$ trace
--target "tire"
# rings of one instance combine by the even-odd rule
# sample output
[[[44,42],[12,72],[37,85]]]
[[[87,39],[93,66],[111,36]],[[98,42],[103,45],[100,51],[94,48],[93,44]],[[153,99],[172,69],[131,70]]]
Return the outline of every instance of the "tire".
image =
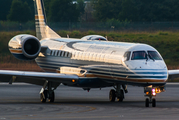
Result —
[[[115,102],[116,94],[115,95],[115,90],[113,89],[111,89],[109,94],[109,98],[110,102]]]
[[[48,91],[46,90],[44,90],[44,92],[40,94],[40,98],[42,103],[45,103],[47,99],[47,95]],[[45,97],[45,98],[44,99],[44,97]]]
[[[149,107],[149,100],[150,99],[146,98],[145,105],[145,107]]]
[[[52,103],[54,102],[55,98],[55,93],[53,91],[50,96],[49,94],[49,98],[48,101]]]
[[[156,107],[156,101],[154,97],[152,100],[152,107]]]
[[[124,96],[124,91],[122,90],[120,90],[120,97],[117,97],[117,101],[119,102],[123,102]]]

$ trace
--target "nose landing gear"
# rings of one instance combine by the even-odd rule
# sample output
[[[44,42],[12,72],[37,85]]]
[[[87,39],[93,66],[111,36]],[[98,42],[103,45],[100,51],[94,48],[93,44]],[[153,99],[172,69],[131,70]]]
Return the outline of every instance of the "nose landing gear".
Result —
[[[149,107],[149,104],[152,103],[152,107],[156,107],[156,102],[155,98],[146,98],[145,105],[147,107]]]
[[[164,92],[165,91],[164,86],[157,87],[155,88],[151,86],[146,87],[144,88],[144,92],[146,95],[145,96],[150,98],[146,98],[145,103],[145,107],[149,107],[149,104],[152,104],[152,107],[156,107],[156,99],[152,97],[155,97],[157,93]]]
[[[145,96],[150,98],[146,98],[145,102],[145,106],[148,107],[149,107],[149,104],[152,104],[152,107],[156,107],[156,102],[155,98],[151,98],[155,96],[156,96],[156,89],[151,86],[147,86],[149,87],[145,87],[144,90],[144,91],[146,95]]]

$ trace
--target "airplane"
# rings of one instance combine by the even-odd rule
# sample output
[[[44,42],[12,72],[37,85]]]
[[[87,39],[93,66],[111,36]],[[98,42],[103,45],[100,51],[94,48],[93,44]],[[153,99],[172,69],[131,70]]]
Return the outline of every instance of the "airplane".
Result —
[[[33,0],[35,5],[35,11],[36,37],[31,35],[26,34],[22,34],[14,36],[9,42],[8,46],[10,51],[15,58],[22,60],[35,60],[38,66],[40,66],[45,72],[34,72],[20,71],[4,70],[0,70],[0,82],[9,82],[10,85],[14,82],[21,82],[33,84],[42,86],[40,93],[40,98],[41,102],[46,102],[47,100],[50,102],[54,102],[55,98],[55,89],[61,84],[74,87],[79,87],[83,89],[88,91],[94,88],[115,87],[109,91],[109,101],[114,102],[117,98],[117,101],[122,102],[125,97],[124,93],[128,93],[127,85],[132,85],[142,87],[144,87],[144,92],[146,97],[145,104],[147,108],[152,103],[152,107],[156,107],[156,101],[155,96],[159,93],[165,91],[165,85],[168,79],[179,77],[179,70],[168,70],[166,65],[162,57],[158,51],[153,47],[149,45],[140,43],[116,42],[108,41],[105,37],[98,35],[87,35],[80,39],[72,38],[63,38],[55,32],[47,25],[47,21],[44,8],[44,4],[43,0]]]

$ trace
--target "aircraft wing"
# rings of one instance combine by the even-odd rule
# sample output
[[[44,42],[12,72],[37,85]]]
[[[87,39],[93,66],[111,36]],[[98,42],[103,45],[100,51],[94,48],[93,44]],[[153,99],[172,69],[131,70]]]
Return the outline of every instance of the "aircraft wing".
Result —
[[[169,75],[168,79],[172,79],[170,80],[177,78],[179,78],[179,70],[168,70],[168,75]]]
[[[67,83],[65,84],[71,83],[72,85],[72,80],[78,81],[76,80],[78,80],[78,76],[76,75],[63,74],[57,73],[51,73],[39,72],[35,72],[19,71],[4,70],[0,70],[0,82],[9,82],[10,84],[15,81],[16,82],[21,82],[34,84],[39,85],[43,85],[46,80],[57,83]]]

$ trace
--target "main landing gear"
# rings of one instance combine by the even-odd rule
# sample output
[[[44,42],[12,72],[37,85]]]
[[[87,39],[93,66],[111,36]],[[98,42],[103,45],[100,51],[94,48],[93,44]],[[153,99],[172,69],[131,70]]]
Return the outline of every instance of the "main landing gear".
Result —
[[[42,93],[40,93],[40,98],[42,103],[45,103],[48,98],[49,103],[50,102],[54,102],[55,98],[55,94],[54,91],[44,90],[44,92]]]
[[[42,103],[45,103],[47,100],[47,98],[49,102],[54,102],[55,98],[55,95],[54,90],[57,88],[52,88],[52,83],[47,81],[46,81],[40,93],[40,99]]]
[[[127,93],[128,91],[127,90],[127,86],[123,85],[121,85],[117,84],[119,85],[114,86],[115,90],[113,89],[110,90],[109,94],[109,98],[110,102],[115,102],[116,97],[118,102],[122,102],[124,98],[124,92]],[[120,87],[122,86],[122,88]]]
[[[164,86],[161,87],[157,87],[155,88],[151,86],[146,87],[144,88],[144,92],[146,95],[145,96],[149,98],[146,98],[145,103],[145,107],[149,107],[149,104],[152,104],[152,107],[156,107],[156,99],[152,97],[155,97],[157,93],[164,92],[165,90],[164,91]]]

